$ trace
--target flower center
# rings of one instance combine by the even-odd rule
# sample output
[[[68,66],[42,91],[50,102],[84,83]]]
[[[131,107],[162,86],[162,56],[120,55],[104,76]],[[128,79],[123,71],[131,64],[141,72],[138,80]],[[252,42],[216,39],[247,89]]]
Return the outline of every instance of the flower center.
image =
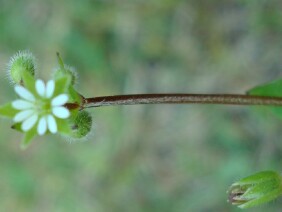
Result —
[[[42,115],[46,115],[51,113],[52,112],[51,108],[51,104],[49,99],[39,99],[39,100],[35,102],[35,110],[37,114]]]

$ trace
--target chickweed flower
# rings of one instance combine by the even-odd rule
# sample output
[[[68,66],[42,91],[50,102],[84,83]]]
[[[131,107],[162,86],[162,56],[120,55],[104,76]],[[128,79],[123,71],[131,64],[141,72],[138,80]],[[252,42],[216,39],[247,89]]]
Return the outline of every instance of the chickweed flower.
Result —
[[[83,98],[76,90],[73,86],[75,82],[74,71],[64,64],[59,54],[57,55],[60,68],[55,71],[51,80],[49,80],[46,84],[40,79],[35,79],[35,67],[34,58],[30,52],[24,52],[14,55],[8,65],[9,69],[8,70],[10,78],[14,83],[14,90],[19,98],[9,103],[0,106],[0,115],[12,119],[14,123],[11,128],[24,133],[22,147],[26,148],[33,138],[37,135],[42,135],[50,133],[54,134],[59,133],[65,137],[76,138],[81,138],[86,136],[90,131],[92,123],[92,117],[86,112],[79,111],[83,100]]]
[[[42,80],[38,79],[35,84],[36,93],[33,93],[26,89],[25,87],[17,85],[15,87],[15,92],[22,98],[12,102],[12,107],[15,109],[21,111],[16,114],[14,118],[14,122],[18,122],[22,123],[21,128],[24,132],[28,131],[37,124],[37,132],[40,136],[46,133],[47,129],[52,133],[57,133],[57,126],[56,119],[65,119],[69,117],[70,113],[68,109],[63,106],[68,100],[68,94],[60,94],[54,97],[55,84],[54,80],[48,81],[46,86]]]

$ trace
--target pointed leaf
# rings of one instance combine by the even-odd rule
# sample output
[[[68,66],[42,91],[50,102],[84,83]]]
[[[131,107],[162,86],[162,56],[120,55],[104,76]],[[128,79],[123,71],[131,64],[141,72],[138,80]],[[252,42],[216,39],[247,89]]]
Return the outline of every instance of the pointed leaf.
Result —
[[[247,90],[247,94],[251,95],[262,96],[269,96],[278,97],[282,97],[282,79],[280,79],[278,80],[272,81],[268,83],[261,85],[257,86],[253,88],[248,91]]]

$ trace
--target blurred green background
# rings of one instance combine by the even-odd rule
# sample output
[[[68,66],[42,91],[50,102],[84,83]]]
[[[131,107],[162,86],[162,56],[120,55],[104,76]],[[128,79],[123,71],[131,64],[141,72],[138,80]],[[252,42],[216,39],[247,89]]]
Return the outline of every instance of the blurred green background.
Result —
[[[19,144],[22,135],[12,130],[5,119],[0,119],[0,211],[93,211],[102,212],[128,211],[133,212],[150,211],[198,211],[202,212],[221,211],[242,211],[226,202],[226,189],[236,180],[262,170],[282,170],[282,149],[281,134],[282,122],[270,114],[261,115],[250,107],[205,105],[149,105],[145,106],[126,106],[91,109],[94,120],[93,132],[85,142],[70,143],[58,136],[37,137],[28,150],[20,151]],[[0,0],[0,70],[0,104],[15,98],[12,87],[6,79],[6,65],[10,57],[19,50],[30,49],[38,59],[38,76],[47,81],[53,68],[57,66],[55,52],[59,51],[67,64],[75,66],[79,73],[78,90],[87,97],[118,94],[179,92],[184,93],[243,93],[254,86],[280,77],[282,70],[282,2],[273,0],[244,1],[162,0],[122,0],[118,1],[102,0],[97,1],[83,0],[42,1],[36,0]],[[282,200],[278,199],[268,205],[247,211],[281,211]]]

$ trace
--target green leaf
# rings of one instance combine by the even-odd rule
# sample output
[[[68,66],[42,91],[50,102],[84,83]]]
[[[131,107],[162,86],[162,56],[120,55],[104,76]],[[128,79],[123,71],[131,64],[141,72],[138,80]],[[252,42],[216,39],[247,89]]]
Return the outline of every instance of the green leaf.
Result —
[[[262,96],[269,96],[278,97],[282,97],[282,79],[278,79],[280,80],[270,81],[272,82],[268,83],[254,87],[254,88],[247,91],[247,94],[251,95]]]
[[[30,144],[33,138],[37,135],[36,128],[37,127],[33,127],[33,128],[25,133],[23,140],[21,144],[21,148],[24,149],[26,149]]]
[[[57,124],[58,128],[58,132],[62,133],[63,134],[69,134],[71,133],[69,121],[66,119],[56,119]]]
[[[263,96],[278,97],[282,97],[282,79],[280,79],[278,80],[272,81],[272,82],[261,85],[258,86],[252,89],[247,92],[248,95],[259,96]],[[265,109],[271,112],[277,116],[281,118],[282,118],[282,107],[279,107],[267,106]]]
[[[16,115],[19,111],[13,108],[11,103],[8,103],[2,106],[0,106],[0,115],[5,117],[12,118]]]

